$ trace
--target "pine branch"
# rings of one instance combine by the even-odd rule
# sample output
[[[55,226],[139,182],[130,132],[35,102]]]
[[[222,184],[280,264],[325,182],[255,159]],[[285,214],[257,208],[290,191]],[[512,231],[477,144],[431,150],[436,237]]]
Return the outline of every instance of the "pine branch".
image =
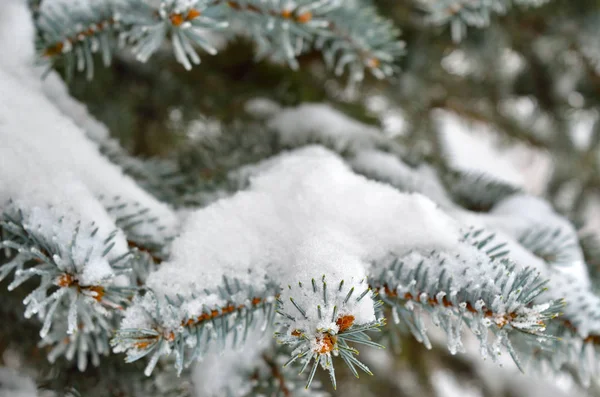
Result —
[[[461,41],[466,35],[467,26],[471,26],[481,28],[489,25],[491,18],[494,14],[505,14],[514,3],[521,6],[534,6],[539,7],[550,0],[495,0],[491,1],[481,0],[443,0],[434,2],[422,2],[424,7],[429,14],[428,19],[430,23],[441,25],[444,24],[449,24],[451,29],[452,39],[456,42]]]
[[[521,192],[521,189],[490,177],[485,174],[469,173],[453,170],[447,170],[441,173],[448,192],[456,203],[465,208],[471,211],[482,212],[487,212],[497,203],[510,196]]]
[[[376,286],[382,300],[393,308],[394,322],[404,321],[416,338],[427,346],[431,346],[425,330],[423,315],[428,314],[436,325],[441,327],[448,335],[448,347],[452,353],[462,350],[461,335],[461,323],[465,322],[480,341],[482,355],[495,357],[500,346],[504,345],[518,364],[508,337],[509,333],[516,332],[537,336],[545,335],[546,322],[556,317],[564,304],[559,300],[534,305],[534,300],[544,292],[546,282],[531,269],[515,270],[515,265],[504,259],[489,261],[467,255],[463,257],[433,252],[427,255],[413,253],[401,258],[394,258],[376,280]],[[488,340],[488,329],[496,334],[496,342],[492,345]]]
[[[232,20],[242,20],[258,45],[259,54],[272,56],[283,59],[293,68],[298,68],[296,57],[310,48],[315,47],[323,51],[327,64],[340,75],[348,67],[352,80],[362,80],[365,68],[378,78],[389,77],[395,70],[393,65],[395,58],[404,53],[403,44],[397,37],[399,33],[392,24],[377,16],[372,8],[363,6],[355,8],[334,0],[309,1],[303,0],[285,4],[273,3],[269,5],[257,0],[234,1],[214,0],[199,0],[192,2],[173,0],[162,0],[159,7],[155,9],[138,0],[122,2],[115,0],[104,0],[93,5],[87,4],[76,9],[43,8],[37,23],[42,39],[39,44],[41,54],[48,59],[66,58],[69,75],[75,68],[82,72],[85,68],[89,79],[93,74],[93,53],[101,51],[105,65],[109,64],[116,45],[114,37],[118,34],[122,42],[130,46],[138,59],[145,62],[159,49],[166,36],[170,36],[176,58],[187,70],[201,61],[193,46],[199,46],[213,56],[218,50],[206,39],[205,30],[225,30]]]
[[[127,236],[129,246],[137,248],[155,257],[154,262],[159,262],[166,256],[168,252],[166,248],[175,236],[170,234],[175,232],[162,225],[159,217],[152,213],[151,208],[143,207],[137,202],[130,203],[125,201],[119,196],[108,198],[100,195],[99,199],[103,204],[106,211],[114,220],[116,226],[122,230]]]
[[[278,342],[293,347],[292,357],[284,366],[297,362],[302,363],[302,374],[313,362],[305,388],[309,388],[319,365],[329,373],[334,389],[337,384],[332,356],[340,356],[356,377],[359,377],[356,367],[371,375],[369,368],[354,357],[359,352],[348,344],[361,344],[379,348],[384,347],[372,341],[366,332],[377,331],[385,324],[385,319],[381,318],[366,323],[356,324],[356,306],[364,299],[371,300],[371,289],[362,283],[345,286],[343,279],[338,286],[328,287],[324,275],[320,284],[313,279],[310,286],[304,286],[299,282],[297,290],[289,288],[291,306],[278,299],[278,312],[281,316],[280,326],[281,330],[274,334]],[[311,303],[316,307],[305,307],[301,302]],[[366,288],[362,293],[357,289],[361,284]]]
[[[201,359],[211,345],[216,343],[224,347],[228,337],[232,337],[234,346],[245,341],[249,330],[257,325],[259,318],[262,318],[262,329],[272,323],[275,312],[274,304],[275,300],[273,287],[266,286],[254,292],[252,288],[242,287],[238,280],[233,280],[233,284],[224,278],[224,285],[215,291],[199,291],[198,295],[210,295],[216,292],[227,303],[223,305],[202,305],[198,314],[192,312],[198,311],[193,300],[187,303],[180,295],[175,302],[167,297],[160,299],[151,291],[135,298],[132,307],[125,315],[125,324],[129,316],[138,321],[141,316],[149,327],[142,328],[120,328],[111,342],[115,352],[127,352],[126,362],[134,362],[154,352],[145,372],[149,376],[161,356],[174,352],[176,359],[175,365],[178,372],[195,361]],[[186,347],[188,343],[193,346],[190,357],[186,361]]]
[[[43,345],[54,346],[48,357],[52,361],[64,354],[69,360],[76,356],[79,369],[83,371],[87,367],[88,354],[92,355],[93,364],[98,365],[100,354],[108,354],[108,338],[114,327],[114,313],[125,308],[134,293],[134,288],[113,285],[112,280],[117,274],[127,272],[130,253],[115,256],[110,253],[115,244],[116,231],[105,238],[98,235],[98,228],[93,225],[72,225],[60,218],[52,220],[66,230],[71,230],[72,235],[69,247],[63,247],[53,238],[48,238],[39,225],[29,225],[21,210],[15,209],[9,212],[5,212],[0,220],[0,227],[3,233],[0,249],[8,250],[9,260],[0,266],[0,280],[13,274],[13,280],[7,288],[13,290],[30,279],[39,278],[40,283],[23,301],[26,306],[25,318],[37,315],[43,324],[40,334]],[[106,260],[114,272],[99,279],[91,279],[87,264]],[[99,246],[88,245],[86,258],[79,258],[75,247],[89,244],[89,238]]]
[[[80,71],[87,70],[87,78],[92,79],[94,69],[93,54],[100,52],[105,67],[110,65],[113,56],[115,34],[122,29],[114,3],[107,1],[101,1],[83,5],[71,6],[67,2],[53,6],[43,3],[46,7],[40,8],[38,17],[35,21],[38,32],[38,40],[36,46],[42,58],[51,59],[64,58],[67,76],[72,76],[75,70]]]
[[[567,367],[576,375],[584,386],[589,385],[594,369],[590,367],[590,360],[595,361],[600,357],[600,316],[597,311],[600,300],[585,284],[581,279],[564,272],[566,268],[580,262],[581,256],[577,242],[577,236],[568,230],[558,227],[545,227],[541,225],[534,226],[523,233],[519,239],[522,245],[546,262],[550,268],[548,285],[536,300],[562,302],[557,308],[561,313],[544,319],[545,336],[541,338],[521,338],[517,332],[507,335],[514,349],[520,352],[520,360],[528,361],[527,367],[535,370],[541,361],[547,362],[557,371]],[[488,237],[484,239],[478,238],[474,239],[476,247],[481,250],[493,240]],[[484,252],[495,260],[499,248],[495,247]],[[477,237],[475,231],[469,239],[473,242],[473,237]],[[526,363],[518,364],[522,369]]]
[[[517,241],[536,256],[543,260],[550,266],[567,267],[582,259],[579,243],[577,235],[560,227],[546,227],[543,225],[536,225],[523,232]]]

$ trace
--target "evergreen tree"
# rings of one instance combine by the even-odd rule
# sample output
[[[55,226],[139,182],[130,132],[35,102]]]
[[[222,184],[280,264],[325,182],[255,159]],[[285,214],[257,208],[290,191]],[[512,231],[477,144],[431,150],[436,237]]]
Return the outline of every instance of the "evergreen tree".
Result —
[[[0,337],[0,396],[435,396],[472,395],[477,396],[600,395],[600,220],[600,78],[599,1],[554,0],[6,0],[0,2]]]

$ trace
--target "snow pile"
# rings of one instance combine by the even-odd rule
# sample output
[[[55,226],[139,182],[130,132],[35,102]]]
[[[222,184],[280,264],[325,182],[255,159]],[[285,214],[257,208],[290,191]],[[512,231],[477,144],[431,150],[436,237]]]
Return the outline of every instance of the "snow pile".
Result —
[[[328,355],[333,347],[329,335],[336,335],[351,326],[372,326],[376,321],[373,298],[366,280],[374,265],[389,255],[404,256],[410,251],[452,250],[458,243],[461,235],[457,224],[421,194],[403,194],[390,186],[369,180],[352,172],[339,156],[321,147],[310,146],[275,157],[258,167],[248,189],[189,214],[181,234],[172,244],[172,256],[147,278],[147,285],[154,293],[136,299],[125,314],[116,346],[117,351],[128,350],[130,360],[143,353],[127,335],[141,329],[179,345],[181,334],[190,347],[197,343],[193,326],[188,333],[182,325],[190,322],[204,326],[206,318],[216,318],[228,308],[249,307],[253,296],[264,297],[268,285],[279,285],[278,311],[286,329],[279,338],[285,342],[302,334],[309,343],[304,348]]]
[[[265,278],[275,280],[282,285],[295,285],[300,281],[309,286],[313,278],[319,279],[326,273],[329,284],[337,285],[343,280],[359,281],[366,276],[370,261],[383,257],[391,252],[401,255],[412,249],[449,249],[458,241],[458,227],[430,201],[421,195],[400,193],[395,189],[366,179],[353,173],[337,155],[318,147],[310,147],[279,156],[271,167],[252,179],[249,190],[217,202],[190,215],[180,237],[173,242],[173,258],[148,278],[148,286],[159,293],[169,295],[174,291],[188,297],[200,286],[211,286],[220,284],[224,275],[250,285]]]
[[[126,312],[121,327],[125,336],[129,329],[161,329],[164,335],[181,332],[181,324],[217,313],[228,307],[250,307],[248,291],[259,297],[267,297],[269,284],[283,287],[279,295],[278,312],[284,313],[288,337],[302,331],[314,351],[323,349],[323,330],[333,334],[350,325],[370,324],[376,321],[372,294],[366,281],[373,265],[391,253],[400,256],[412,250],[451,250],[458,242],[460,234],[457,225],[425,197],[417,194],[404,194],[389,186],[369,180],[352,172],[339,156],[320,147],[306,147],[277,157],[259,167],[262,171],[252,177],[249,189],[190,214],[180,236],[173,242],[171,258],[147,278],[147,286],[156,293],[159,305],[147,295],[136,300]],[[153,315],[157,307],[165,308],[160,315]],[[118,350],[130,349],[126,341]],[[183,302],[179,305],[171,305],[166,302]],[[188,343],[195,343],[195,338],[189,338]]]

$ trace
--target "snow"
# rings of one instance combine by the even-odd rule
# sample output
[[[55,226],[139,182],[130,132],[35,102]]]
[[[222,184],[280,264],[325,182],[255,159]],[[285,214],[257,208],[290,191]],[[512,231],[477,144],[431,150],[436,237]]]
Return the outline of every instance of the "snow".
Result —
[[[12,60],[8,63],[0,62],[0,90],[3,94],[0,98],[0,141],[5,142],[0,149],[0,210],[9,199],[24,205],[43,207],[51,203],[55,213],[69,213],[83,224],[94,222],[110,232],[116,228],[110,215],[98,205],[98,197],[119,198],[124,202],[150,209],[150,213],[160,219],[160,225],[149,223],[141,223],[135,232],[152,236],[156,242],[164,242],[166,237],[175,233],[178,223],[176,215],[168,206],[157,201],[144,191],[129,177],[100,154],[95,144],[86,138],[83,128],[95,137],[108,136],[105,127],[89,115],[84,107],[68,95],[66,88],[55,74],[51,74],[48,80],[42,82],[39,70],[33,68],[33,38],[31,22],[24,2],[11,0],[0,5],[0,15],[10,17],[0,25],[0,42],[3,48],[19,47],[22,57],[3,57]],[[122,237],[117,239],[123,247],[126,243]]]
[[[562,236],[571,236],[572,241],[577,241],[577,233],[569,221],[556,213],[547,202],[537,197],[521,194],[517,194],[504,199],[491,210],[489,214],[475,214],[462,211],[455,211],[454,215],[463,222],[476,226],[484,227],[488,230],[498,232],[501,237],[508,242],[507,250],[509,248],[511,258],[523,266],[534,266],[545,272],[549,268],[543,261],[524,249],[517,241],[527,232],[546,228],[552,231],[559,230]],[[555,266],[555,271],[566,273],[580,281],[581,286],[587,288],[590,284],[587,269],[580,247],[575,243],[563,248],[568,256],[568,263],[564,266]]]
[[[476,388],[474,384],[460,381],[455,375],[447,370],[435,370],[432,374],[431,379],[432,385],[436,392],[437,396],[444,397],[483,397],[482,392]]]
[[[303,104],[294,108],[286,108],[274,115],[268,122],[268,126],[279,133],[281,141],[284,145],[296,146],[309,142],[314,138],[332,145],[337,152],[346,149],[362,149],[371,148],[385,139],[382,133],[376,128],[357,121],[349,117],[327,104],[315,103],[313,104]]]
[[[275,116],[281,110],[281,106],[273,100],[266,98],[258,97],[249,100],[244,104],[244,108],[247,113],[257,118],[267,118]]]
[[[552,161],[548,153],[542,152],[523,145],[515,145],[510,147],[498,148],[501,144],[495,131],[483,123],[467,121],[452,113],[443,111],[436,111],[436,117],[440,130],[440,136],[445,153],[451,166],[459,170],[467,172],[484,173],[497,180],[502,181],[511,185],[524,188],[528,192],[534,194],[542,194],[547,185],[553,168]],[[521,109],[523,105],[514,105]]]
[[[90,137],[94,142],[106,140],[110,138],[110,132],[106,126],[91,116],[86,107],[68,94],[68,88],[65,83],[55,71],[51,71],[42,81],[42,91],[51,102],[67,117],[68,117]]]
[[[366,173],[378,175],[388,180],[395,186],[407,186],[406,190],[416,191],[416,187],[419,183],[417,176],[414,170],[402,162],[395,156],[391,154],[376,150],[362,150],[352,158],[351,163],[354,168]]]
[[[451,201],[443,186],[437,177],[434,170],[425,165],[415,169],[408,166],[396,155],[378,150],[371,149],[369,150],[360,150],[349,161],[354,170],[372,178],[389,183],[399,189],[408,192],[418,192],[430,198],[437,204],[444,208],[453,206]]]
[[[30,21],[31,19],[30,13],[26,5],[27,0],[3,0],[0,5],[0,43],[5,55],[10,53],[10,56],[4,56],[0,57],[0,68],[12,73],[23,78],[23,84],[30,84],[27,80],[28,67],[32,66],[35,52],[33,44],[35,35],[34,26]]]
[[[191,299],[202,288],[212,288],[223,283],[223,276],[260,289],[268,279],[286,287],[280,296],[284,311],[299,319],[303,318],[290,300],[290,296],[308,315],[309,323],[297,323],[306,330],[333,327],[331,319],[334,304],[354,314],[356,325],[374,320],[372,299],[352,300],[343,306],[343,300],[353,286],[356,299],[366,288],[365,280],[373,262],[393,253],[401,256],[411,250],[451,249],[457,243],[459,236],[458,226],[428,199],[418,194],[404,194],[389,186],[369,180],[352,172],[339,156],[321,147],[311,146],[283,154],[269,162],[258,175],[252,177],[249,189],[190,214],[180,236],[173,242],[172,257],[148,278],[147,285],[160,295],[173,295],[174,291],[186,299],[185,312],[191,316],[199,314],[202,307],[218,304],[220,299],[209,295]],[[316,319],[317,304],[322,304],[323,295],[322,278],[323,274],[328,287],[330,304],[323,311],[324,324]],[[319,293],[313,293],[311,279],[315,279]],[[136,325],[126,314],[127,327]],[[300,281],[304,288],[297,287]]]
[[[212,397],[227,395],[243,396],[250,392],[252,384],[250,380],[255,369],[262,360],[261,355],[271,344],[271,334],[263,332],[259,329],[255,329],[247,336],[253,343],[246,343],[235,349],[228,349],[224,351],[214,344],[208,353],[201,362],[195,364],[192,370],[192,378],[197,395],[201,396]]]
[[[270,168],[252,179],[250,189],[191,214],[180,237],[173,243],[173,259],[150,278],[149,285],[166,293],[172,289],[182,292],[182,283],[189,286],[195,283],[209,285],[220,282],[222,275],[243,277],[239,270],[253,269],[256,277],[269,274],[283,276],[282,284],[312,279],[324,273],[340,281],[343,274],[361,276],[365,270],[354,272],[349,269],[361,270],[366,259],[385,255],[391,250],[403,252],[415,247],[450,246],[454,240],[443,233],[437,240],[435,230],[456,231],[451,221],[435,209],[435,205],[422,196],[402,194],[391,188],[365,179],[352,173],[338,156],[319,147],[308,147],[281,156]],[[277,262],[286,263],[285,269],[279,269]]]
[[[31,378],[20,374],[14,369],[4,367],[0,367],[0,397],[35,397],[38,395],[36,386],[34,382]]]

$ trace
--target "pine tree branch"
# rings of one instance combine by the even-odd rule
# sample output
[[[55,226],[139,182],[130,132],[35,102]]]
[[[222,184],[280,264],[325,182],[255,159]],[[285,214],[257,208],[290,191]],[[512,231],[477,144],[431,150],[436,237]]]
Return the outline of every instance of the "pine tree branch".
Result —
[[[40,334],[43,346],[48,345],[53,347],[48,357],[52,361],[64,353],[68,359],[73,359],[76,352],[79,370],[83,371],[87,365],[88,355],[92,355],[93,364],[98,366],[100,354],[108,354],[108,338],[114,326],[113,322],[115,312],[122,311],[134,294],[134,288],[117,286],[112,283],[114,274],[95,281],[87,281],[85,267],[88,262],[107,260],[116,274],[127,271],[130,252],[117,256],[109,256],[114,245],[115,232],[104,239],[96,237],[99,247],[90,247],[83,263],[75,262],[75,247],[88,238],[94,239],[98,232],[97,228],[77,224],[73,232],[69,248],[62,247],[42,232],[27,224],[22,212],[17,210],[4,213],[0,221],[3,238],[0,242],[0,249],[8,250],[10,260],[0,265],[0,281],[12,274],[13,281],[8,285],[9,292],[31,279],[39,279],[41,283],[22,300],[26,306],[25,317],[29,318],[36,314],[43,324]],[[68,230],[72,226],[60,219],[56,219],[57,224]]]
[[[190,302],[185,302],[181,296],[174,302],[167,297],[160,302],[152,291],[147,291],[143,297],[137,297],[130,312],[132,316],[143,316],[149,327],[127,328],[120,328],[111,342],[115,352],[127,352],[127,362],[133,362],[153,352],[155,352],[145,371],[149,375],[153,370],[160,356],[174,351],[176,355],[175,365],[178,372],[182,371],[184,366],[202,358],[212,343],[217,343],[224,347],[230,336],[234,346],[245,341],[249,330],[257,324],[258,318],[262,316],[263,326],[272,323],[275,312],[275,300],[273,287],[263,287],[255,293],[251,287],[246,291],[237,280],[233,280],[233,285],[224,278],[224,285],[218,288],[218,294],[229,303],[223,306],[214,305],[202,306],[200,314],[189,314]],[[193,345],[191,356],[186,361],[185,346],[187,340]],[[210,294],[208,290],[198,291],[198,295]],[[238,297],[245,292],[250,295],[244,299]],[[235,303],[231,300],[234,293],[237,298]],[[237,334],[240,326],[242,330],[242,335]],[[148,305],[154,309],[147,309]]]
[[[108,0],[101,4],[69,12],[73,15],[51,9],[37,20],[42,39],[40,43],[41,54],[48,59],[57,59],[66,55],[68,69],[88,70],[88,79],[93,75],[92,53],[101,49],[105,64],[110,64],[112,50],[109,36],[119,34],[130,44],[139,60],[145,61],[159,48],[167,34],[171,34],[176,59],[188,69],[201,61],[192,44],[201,46],[213,56],[217,51],[198,29],[219,30],[226,28],[230,19],[241,18],[248,24],[247,28],[252,32],[262,53],[280,56],[294,68],[298,66],[296,57],[314,44],[323,52],[328,65],[340,75],[347,66],[354,81],[362,79],[364,69],[369,69],[378,79],[390,76],[395,70],[393,63],[396,57],[403,53],[403,43],[397,39],[398,32],[392,24],[377,16],[372,8],[366,7],[354,8],[341,5],[333,1],[303,1],[293,8],[272,4],[269,9],[261,1],[248,1],[242,2],[218,0],[189,3],[163,1],[159,8],[155,9],[133,0],[123,6]],[[74,26],[86,26],[78,31]]]

